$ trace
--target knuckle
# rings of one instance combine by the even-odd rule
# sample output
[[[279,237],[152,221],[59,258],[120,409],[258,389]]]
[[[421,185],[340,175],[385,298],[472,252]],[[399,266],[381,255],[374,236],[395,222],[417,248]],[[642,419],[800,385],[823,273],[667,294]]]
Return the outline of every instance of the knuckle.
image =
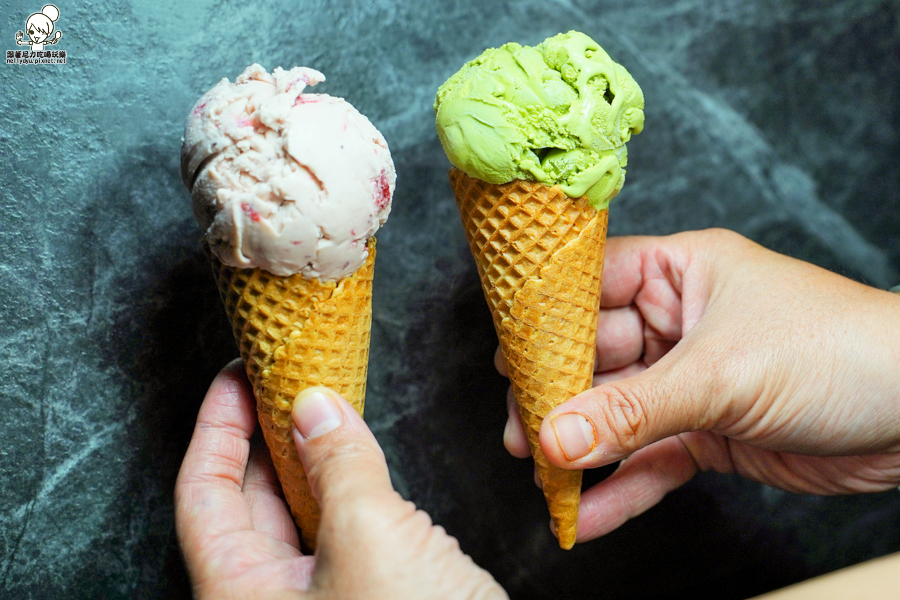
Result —
[[[699,238],[700,243],[699,247],[711,252],[709,259],[726,259],[733,261],[746,259],[748,253],[752,252],[760,246],[739,233],[725,229],[715,228],[702,231]]]
[[[703,232],[704,236],[708,238],[709,241],[733,244],[746,242],[747,238],[737,232],[723,228],[710,228]]]
[[[397,530],[409,532],[430,530],[434,525],[430,515],[416,507],[414,503],[406,501],[402,501],[402,505],[398,505],[398,509],[392,517],[392,527]]]
[[[369,530],[383,518],[375,503],[371,497],[361,494],[351,494],[342,499],[339,511],[335,511],[333,520],[343,531],[354,532]]]
[[[421,518],[413,504],[405,501],[394,491],[374,495],[365,493],[350,493],[341,498],[340,503],[323,503],[322,521],[320,527],[329,529],[336,539],[353,539],[359,548],[380,548],[386,540],[397,537],[399,531],[407,531],[409,527],[403,528],[410,522]]]
[[[620,389],[613,385],[609,385],[606,391],[606,401],[601,404],[603,417],[609,430],[615,438],[620,448],[629,452],[636,450],[640,447],[640,439],[644,434],[648,424],[646,412],[640,398],[635,395],[633,391]]]
[[[342,440],[338,443],[321,444],[307,468],[307,474],[311,482],[320,483],[331,474],[341,474],[348,470],[355,468],[363,463],[371,463],[377,460],[384,460],[379,448],[373,448],[371,444],[364,440],[350,438]]]
[[[317,465],[326,465],[321,468],[334,468],[335,464],[351,463],[360,460],[369,458],[372,454],[374,449],[368,441],[356,438],[346,438],[337,443],[332,443],[322,444],[316,462]]]

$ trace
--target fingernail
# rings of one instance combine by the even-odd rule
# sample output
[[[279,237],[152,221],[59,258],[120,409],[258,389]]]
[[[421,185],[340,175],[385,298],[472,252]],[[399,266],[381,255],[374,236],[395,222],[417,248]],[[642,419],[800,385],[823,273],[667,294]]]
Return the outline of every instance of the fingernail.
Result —
[[[558,443],[566,459],[572,462],[588,454],[597,445],[593,427],[590,421],[582,415],[577,413],[567,413],[552,418],[551,423]]]
[[[292,418],[301,436],[306,439],[313,439],[337,429],[343,423],[343,414],[333,398],[331,390],[320,387],[314,387],[303,390],[295,399],[292,409]]]

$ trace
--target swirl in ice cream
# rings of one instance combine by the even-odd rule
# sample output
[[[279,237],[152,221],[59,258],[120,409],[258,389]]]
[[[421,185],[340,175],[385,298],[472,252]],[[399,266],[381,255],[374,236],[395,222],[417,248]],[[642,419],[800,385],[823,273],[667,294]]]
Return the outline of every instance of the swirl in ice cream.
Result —
[[[385,138],[369,121],[345,100],[325,94],[304,93],[306,88],[324,81],[324,75],[310,68],[275,69],[271,74],[255,63],[231,83],[226,78],[201,97],[194,106],[187,121],[182,151],[182,178],[193,196],[195,218],[205,232],[210,249],[224,264],[241,268],[260,268],[282,277],[297,273],[308,279],[338,280],[356,271],[368,257],[367,241],[387,219],[397,176]]]
[[[485,52],[465,65],[441,86],[434,105],[438,135],[450,162],[470,176],[496,185],[521,178],[559,187],[571,198],[586,196],[596,209],[605,208],[622,187],[627,159],[626,142],[644,128],[644,99],[641,89],[625,68],[613,61],[599,45],[585,34],[572,31],[551,37],[534,48],[512,43]]]

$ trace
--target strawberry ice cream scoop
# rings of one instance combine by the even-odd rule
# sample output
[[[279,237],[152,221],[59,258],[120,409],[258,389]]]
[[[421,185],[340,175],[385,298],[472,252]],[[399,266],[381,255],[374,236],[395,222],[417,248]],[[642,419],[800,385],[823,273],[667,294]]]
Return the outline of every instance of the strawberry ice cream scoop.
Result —
[[[397,178],[386,140],[369,120],[343,99],[323,94],[304,93],[305,88],[324,81],[322,73],[298,66],[288,71],[277,68],[270,74],[254,63],[231,83],[225,78],[197,101],[187,120],[182,150],[182,179],[193,195],[194,216],[205,233],[210,249],[224,264],[241,268],[259,268],[284,277],[298,272],[307,279],[338,280],[356,271],[367,258],[367,241],[387,219]]]

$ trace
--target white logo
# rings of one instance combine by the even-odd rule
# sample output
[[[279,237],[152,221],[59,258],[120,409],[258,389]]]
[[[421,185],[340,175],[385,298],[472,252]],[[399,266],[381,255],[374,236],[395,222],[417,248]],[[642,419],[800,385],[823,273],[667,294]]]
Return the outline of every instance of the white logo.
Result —
[[[30,42],[23,42],[23,32],[19,30],[16,34],[17,45],[31,45],[31,51],[42,51],[45,45],[49,45],[56,44],[62,36],[62,32],[56,31],[51,39],[51,35],[54,31],[54,23],[59,17],[59,10],[55,5],[49,4],[43,7],[40,13],[34,13],[26,20],[26,27]]]
[[[30,50],[18,51],[8,50],[6,54],[7,64],[66,64],[66,51],[46,51],[44,46],[51,46],[57,44],[62,36],[62,32],[55,29],[54,23],[58,20],[60,14],[56,5],[48,4],[42,7],[41,12],[31,14],[26,21],[27,40],[21,30],[16,32],[15,37],[17,46],[30,46]]]

